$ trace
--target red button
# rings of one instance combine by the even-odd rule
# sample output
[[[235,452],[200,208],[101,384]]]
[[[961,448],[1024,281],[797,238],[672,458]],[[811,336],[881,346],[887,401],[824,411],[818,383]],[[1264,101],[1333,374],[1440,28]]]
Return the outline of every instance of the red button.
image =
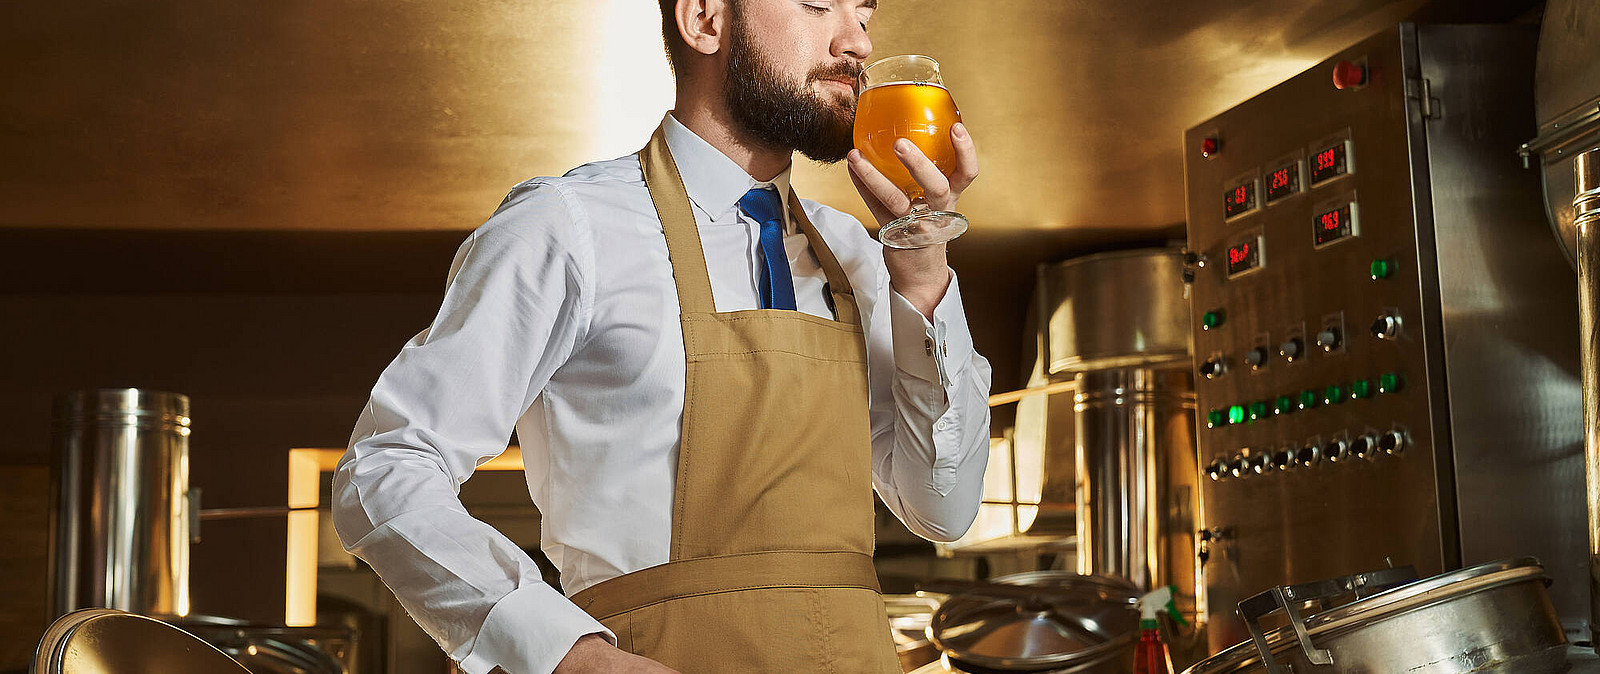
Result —
[[[1367,84],[1367,71],[1366,66],[1349,61],[1339,61],[1333,69],[1333,83],[1336,88],[1342,90],[1358,87]]]
[[[1203,158],[1208,158],[1217,153],[1219,149],[1219,139],[1214,136],[1203,138],[1201,145],[1201,154]]]

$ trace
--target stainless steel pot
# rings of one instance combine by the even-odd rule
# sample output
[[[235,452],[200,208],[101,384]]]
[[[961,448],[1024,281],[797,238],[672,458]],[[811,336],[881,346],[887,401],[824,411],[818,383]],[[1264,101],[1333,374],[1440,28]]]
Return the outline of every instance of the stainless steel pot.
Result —
[[[1566,640],[1546,589],[1549,581],[1537,559],[1525,558],[1480,565],[1415,582],[1331,608],[1320,608],[1320,598],[1297,596],[1287,588],[1273,588],[1290,624],[1259,632],[1261,639],[1240,643],[1188,669],[1184,674],[1281,673],[1466,674],[1551,674],[1567,671]],[[1298,611],[1307,607],[1319,611],[1300,621]]]
[[[1004,586],[1017,586],[1016,590],[982,589],[949,598],[934,614],[929,627],[930,638],[958,670],[974,672],[1012,672],[1023,671],[1054,674],[1120,674],[1132,670],[1133,643],[1138,633],[1138,615],[1134,608],[1141,591],[1126,580],[1103,576],[1089,576],[1063,571],[1038,571],[998,577],[993,581]]]

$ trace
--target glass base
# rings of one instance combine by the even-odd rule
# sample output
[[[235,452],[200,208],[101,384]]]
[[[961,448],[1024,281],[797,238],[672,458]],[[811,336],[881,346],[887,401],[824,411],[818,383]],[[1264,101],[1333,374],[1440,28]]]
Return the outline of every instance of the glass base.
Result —
[[[962,214],[950,211],[923,210],[913,212],[882,227],[877,237],[884,246],[899,249],[918,249],[947,242],[960,236],[969,228],[969,222]]]

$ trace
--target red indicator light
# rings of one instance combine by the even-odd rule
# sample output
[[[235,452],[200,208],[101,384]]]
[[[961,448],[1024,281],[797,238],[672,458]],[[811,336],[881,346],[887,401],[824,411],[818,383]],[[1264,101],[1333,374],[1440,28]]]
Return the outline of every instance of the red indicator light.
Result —
[[[1368,75],[1366,66],[1349,61],[1340,61],[1334,66],[1332,78],[1334,86],[1341,90],[1359,88],[1367,83]]]
[[[1220,140],[1215,136],[1205,137],[1201,142],[1201,154],[1203,158],[1208,158],[1218,153],[1220,146]]]

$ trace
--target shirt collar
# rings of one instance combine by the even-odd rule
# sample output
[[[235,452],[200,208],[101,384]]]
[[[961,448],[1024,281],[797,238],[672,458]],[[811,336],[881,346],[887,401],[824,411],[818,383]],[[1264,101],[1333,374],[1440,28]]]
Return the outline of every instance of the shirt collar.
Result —
[[[777,189],[783,203],[786,228],[789,220],[790,177],[793,165],[786,168],[771,181],[761,182],[754,179],[729,157],[675,119],[669,111],[663,122],[665,138],[691,201],[713,217],[719,216],[735,206],[748,190],[758,187],[772,186]]]

